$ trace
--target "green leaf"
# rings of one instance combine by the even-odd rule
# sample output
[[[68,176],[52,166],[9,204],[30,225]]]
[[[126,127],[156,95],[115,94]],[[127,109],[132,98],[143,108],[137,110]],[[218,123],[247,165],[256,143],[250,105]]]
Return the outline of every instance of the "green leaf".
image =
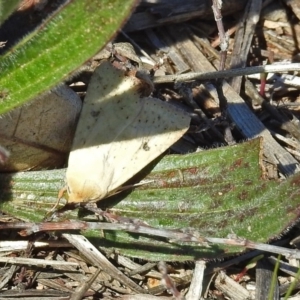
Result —
[[[27,36],[8,52],[0,58],[0,67],[1,71],[0,86],[0,114],[4,113],[34,98],[58,84],[69,76],[77,68],[104,46],[109,39],[113,36],[131,11],[135,0],[91,0],[87,1],[77,0],[73,0],[59,8],[54,15],[49,17],[37,30]]]
[[[0,0],[0,24],[2,24],[10,15],[16,8],[17,6],[21,1],[19,0]]]
[[[184,229],[188,228],[198,232],[205,237],[224,237],[235,232],[237,236],[258,242],[265,242],[278,237],[295,223],[299,219],[300,173],[282,182],[263,180],[260,165],[260,141],[256,139],[242,144],[185,155],[176,155],[166,156],[151,166],[132,181],[136,182],[146,174],[145,180],[152,181],[131,190],[99,202],[102,208],[111,207],[110,211],[125,217],[138,218],[152,226],[172,229],[177,228]],[[56,202],[58,190],[64,185],[64,170],[54,170],[52,171],[32,172],[12,174],[1,174],[0,183],[1,210],[24,220],[39,222]],[[96,245],[105,249],[114,249],[125,255],[152,260],[182,261],[203,258],[220,258],[245,250],[237,247],[222,245],[212,245],[209,249],[202,246],[172,243],[162,238],[116,231],[106,231],[103,238],[99,231],[88,230],[82,233]],[[67,218],[79,218],[75,210],[69,214]]]

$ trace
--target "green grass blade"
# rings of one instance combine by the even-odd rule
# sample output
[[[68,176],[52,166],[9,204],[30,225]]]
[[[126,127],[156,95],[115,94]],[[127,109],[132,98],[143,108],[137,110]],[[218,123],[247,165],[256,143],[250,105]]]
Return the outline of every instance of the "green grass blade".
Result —
[[[268,296],[268,300],[273,300],[274,298],[274,292],[276,287],[278,272],[280,263],[281,255],[279,255],[277,259],[277,261],[272,275],[272,279],[270,288]]]
[[[296,286],[296,285],[299,281],[300,277],[300,268],[299,268],[296,275],[294,279],[290,285],[284,297],[284,300],[286,300],[290,299],[290,297],[293,291]]]
[[[52,16],[42,24],[40,28],[24,38],[4,56],[0,58],[0,68],[1,72],[0,83],[0,114],[4,113],[30,100],[60,83],[62,79],[66,79],[71,73],[104,46],[107,41],[114,35],[126,17],[130,13],[135,0],[129,0],[125,1],[121,0],[92,0],[86,1],[78,0],[74,0],[63,6]]]
[[[279,236],[299,218],[300,173],[285,181],[280,182],[263,180],[260,165],[260,140],[253,140],[242,144],[182,156],[166,156],[153,166],[143,171],[146,180],[152,180],[152,182],[139,187],[131,192],[126,192],[99,202],[102,207],[111,207],[111,211],[122,216],[141,219],[153,226],[167,228],[190,228],[199,232],[202,236],[219,237],[225,237],[229,234],[234,233],[241,237],[258,242],[264,242]],[[0,205],[1,210],[25,220],[34,221],[41,221],[45,215],[55,203],[58,191],[64,184],[64,170],[52,170],[54,171],[31,172],[0,175],[0,194],[2,201]],[[182,245],[168,242],[165,239],[116,231],[112,232],[106,232],[103,238],[98,231],[89,230],[84,233],[94,244],[107,249],[114,249],[125,255],[152,260],[167,260],[172,261],[192,260],[200,258],[218,258],[242,251],[241,248],[223,245],[214,245],[210,248],[206,248],[195,245]],[[68,217],[73,218],[79,218],[74,210]],[[144,177],[140,173],[138,177]]]

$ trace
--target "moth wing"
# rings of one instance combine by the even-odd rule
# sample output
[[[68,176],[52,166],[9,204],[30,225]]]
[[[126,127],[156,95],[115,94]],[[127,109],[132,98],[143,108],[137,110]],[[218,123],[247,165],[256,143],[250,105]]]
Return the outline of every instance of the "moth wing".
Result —
[[[109,193],[109,185],[113,176],[113,167],[110,163],[110,151],[113,146],[114,140],[118,138],[124,127],[131,123],[140,110],[139,103],[133,104],[134,99],[138,100],[138,96],[133,96],[138,92],[134,90],[136,83],[129,78],[125,77],[122,71],[116,69],[107,62],[103,62],[95,71],[90,81],[77,127],[71,151],[69,157],[68,166],[66,174],[69,196],[69,202],[81,202],[90,201],[103,198]],[[126,101],[128,105],[124,105]]]
[[[110,149],[109,158],[115,167],[108,190],[115,190],[135,175],[152,161],[164,152],[171,146],[186,132],[189,127],[190,119],[188,115],[181,110],[156,98],[140,98],[139,100],[141,109],[137,116],[122,133],[119,139],[115,141],[115,145]]]
[[[186,114],[172,106],[154,98],[141,98],[139,91],[141,83],[137,78],[125,76],[123,71],[116,69],[110,63],[104,62],[95,70],[88,88],[69,159],[68,167],[66,175],[69,193],[69,202],[80,202],[100,200],[119,187],[173,144],[188,128],[190,119]]]

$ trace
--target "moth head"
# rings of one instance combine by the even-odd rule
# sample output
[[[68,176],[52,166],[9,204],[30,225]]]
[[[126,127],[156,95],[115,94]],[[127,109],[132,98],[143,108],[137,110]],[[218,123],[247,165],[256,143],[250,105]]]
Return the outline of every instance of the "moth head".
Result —
[[[68,203],[92,202],[96,202],[96,201],[100,200],[106,196],[106,193],[103,193],[100,188],[99,190],[99,185],[93,182],[89,181],[79,182],[73,181],[69,179],[68,182],[67,190],[68,194]]]

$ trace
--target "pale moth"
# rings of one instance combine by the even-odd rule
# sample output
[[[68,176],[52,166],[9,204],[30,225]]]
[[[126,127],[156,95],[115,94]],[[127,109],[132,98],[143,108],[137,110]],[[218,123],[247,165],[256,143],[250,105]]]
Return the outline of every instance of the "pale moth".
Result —
[[[124,72],[114,67],[108,62],[103,62],[95,71],[89,84],[69,158],[66,176],[69,198],[68,203],[79,202],[98,201],[112,194],[123,184],[161,154],[180,138],[188,130],[190,119],[186,113],[167,103],[151,97],[143,97],[139,94],[145,83],[133,76],[126,76]]]

